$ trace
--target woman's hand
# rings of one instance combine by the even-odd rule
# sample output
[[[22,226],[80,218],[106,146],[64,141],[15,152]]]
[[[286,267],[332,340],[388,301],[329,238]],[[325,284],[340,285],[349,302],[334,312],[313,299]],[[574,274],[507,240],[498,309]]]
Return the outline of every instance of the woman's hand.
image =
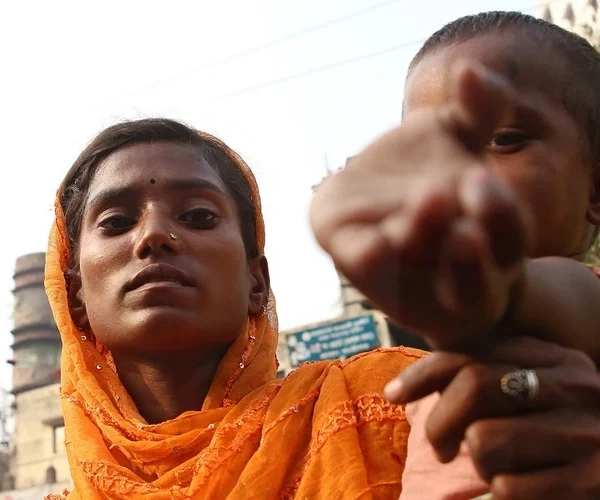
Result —
[[[311,210],[311,221],[317,240],[331,256],[337,268],[381,310],[402,326],[421,335],[434,347],[449,347],[490,330],[505,313],[513,285],[520,279],[526,247],[526,215],[511,188],[490,173],[486,159],[486,148],[497,128],[507,123],[516,100],[510,86],[484,68],[464,66],[453,74],[455,93],[447,105],[411,113],[401,126],[389,132],[354,158],[344,170],[328,179],[317,189]]]
[[[386,395],[394,403],[409,403],[437,391],[441,393],[440,399],[430,415],[426,429],[428,437],[442,462],[451,461],[457,454],[461,441],[466,440],[478,472],[490,484],[494,499],[585,499],[600,498],[600,377],[592,360],[579,352],[530,338],[505,339],[485,352],[472,356],[439,351],[410,366],[387,386]],[[501,390],[501,379],[506,374],[522,368],[535,370],[539,383],[539,391],[529,410]]]

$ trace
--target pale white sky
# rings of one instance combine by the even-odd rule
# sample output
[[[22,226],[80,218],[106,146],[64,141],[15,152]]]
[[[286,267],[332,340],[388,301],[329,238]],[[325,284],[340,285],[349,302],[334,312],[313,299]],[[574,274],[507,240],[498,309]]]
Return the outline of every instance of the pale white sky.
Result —
[[[0,259],[0,386],[10,388],[10,368],[3,360],[10,358],[13,271],[15,260],[21,254],[45,250],[56,187],[80,151],[98,131],[119,119],[161,115],[183,120],[195,127],[215,133],[244,156],[256,174],[262,194],[267,228],[267,250],[282,329],[335,316],[339,311],[338,281],[329,260],[315,245],[306,218],[312,187],[325,173],[325,154],[332,169],[339,166],[371,139],[399,121],[404,77],[407,66],[423,39],[454,17],[485,10],[521,10],[535,15],[535,0],[305,0],[301,2],[286,0],[201,0],[164,2],[155,0],[51,1],[33,0],[26,2],[2,2],[0,9],[0,160],[5,181],[0,184],[0,211],[5,218]],[[227,57],[341,17],[347,19],[224,62]]]

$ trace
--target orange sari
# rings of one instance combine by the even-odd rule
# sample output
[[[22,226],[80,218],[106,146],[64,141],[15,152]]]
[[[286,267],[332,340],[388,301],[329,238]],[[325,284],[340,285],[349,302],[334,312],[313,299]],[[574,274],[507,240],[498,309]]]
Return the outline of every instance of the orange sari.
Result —
[[[50,235],[46,268],[46,289],[62,339],[62,407],[65,423],[66,447],[75,488],[68,495],[69,500],[115,499],[119,498],[164,500],[196,498],[219,499],[272,499],[397,498],[401,491],[401,479],[405,463],[409,427],[402,407],[390,404],[381,396],[385,383],[424,353],[404,348],[384,349],[356,356],[346,361],[321,362],[304,365],[290,374],[285,380],[276,380],[277,361],[275,356],[278,334],[275,302],[272,295],[264,315],[248,318],[246,329],[229,349],[219,367],[205,402],[200,410],[187,412],[172,420],[151,426],[146,422],[120,382],[110,355],[92,336],[77,329],[70,316],[64,272],[70,264],[69,246],[62,209],[57,201],[55,222]],[[224,148],[243,173],[253,191],[257,217],[257,238],[260,251],[264,249],[264,231],[259,194],[254,177],[241,158],[228,148]]]

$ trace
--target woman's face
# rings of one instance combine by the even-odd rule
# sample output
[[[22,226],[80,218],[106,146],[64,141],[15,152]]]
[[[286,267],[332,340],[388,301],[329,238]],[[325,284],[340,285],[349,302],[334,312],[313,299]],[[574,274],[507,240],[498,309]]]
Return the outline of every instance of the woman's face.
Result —
[[[89,326],[99,341],[113,351],[155,352],[199,349],[207,354],[232,343],[242,330],[248,315],[259,313],[268,291],[266,262],[258,263],[247,259],[236,206],[219,175],[201,158],[193,146],[178,143],[158,142],[132,145],[116,151],[101,163],[91,184],[84,211],[79,243],[80,280],[75,279],[70,291],[70,300],[75,321],[81,326]]]

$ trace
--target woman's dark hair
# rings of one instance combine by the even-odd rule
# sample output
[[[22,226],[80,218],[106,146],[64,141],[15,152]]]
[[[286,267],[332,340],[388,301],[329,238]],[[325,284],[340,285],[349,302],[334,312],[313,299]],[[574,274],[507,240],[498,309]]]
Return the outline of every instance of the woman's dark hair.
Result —
[[[61,206],[65,217],[68,236],[72,251],[73,259],[72,266],[76,266],[78,243],[84,210],[90,185],[101,162],[114,152],[129,145],[162,141],[191,145],[197,149],[200,157],[210,165],[222,179],[235,202],[238,212],[244,244],[249,258],[255,257],[258,253],[256,234],[256,215],[251,190],[244,176],[231,157],[227,147],[217,139],[201,135],[195,130],[182,123],[168,119],[142,119],[142,120],[122,122],[107,128],[97,135],[78,157],[67,174],[59,190]]]
[[[568,80],[564,82],[564,104],[567,110],[577,121],[586,133],[597,173],[600,167],[600,53],[584,38],[541,19],[517,12],[493,11],[462,17],[446,25],[429,37],[413,59],[409,67],[409,72],[428,54],[437,49],[460,43],[488,33],[516,31],[534,39],[537,44],[549,46],[561,55],[568,68],[566,73]]]

